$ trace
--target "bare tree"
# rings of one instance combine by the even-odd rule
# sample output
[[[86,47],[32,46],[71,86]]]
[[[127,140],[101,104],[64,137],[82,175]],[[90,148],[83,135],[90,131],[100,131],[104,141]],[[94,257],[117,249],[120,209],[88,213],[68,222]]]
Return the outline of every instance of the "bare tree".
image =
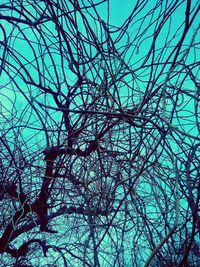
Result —
[[[157,1],[140,0],[136,1],[52,0],[23,1],[7,0],[0,4],[0,43],[1,47],[0,110],[1,133],[0,138],[0,209],[1,213],[0,242],[0,266],[178,266],[200,266],[199,240],[200,228],[199,204],[200,198],[200,135],[199,112],[200,92],[199,31],[200,5],[198,1],[171,0]]]

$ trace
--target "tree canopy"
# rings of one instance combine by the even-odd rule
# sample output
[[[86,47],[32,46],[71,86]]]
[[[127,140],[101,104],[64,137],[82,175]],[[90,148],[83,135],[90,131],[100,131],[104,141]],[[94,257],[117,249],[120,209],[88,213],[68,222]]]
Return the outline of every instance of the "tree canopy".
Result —
[[[150,1],[78,0],[7,0],[0,3],[0,197],[0,266],[104,266],[139,267],[146,266],[199,266],[200,262],[200,120],[200,40],[200,2],[193,0]]]

